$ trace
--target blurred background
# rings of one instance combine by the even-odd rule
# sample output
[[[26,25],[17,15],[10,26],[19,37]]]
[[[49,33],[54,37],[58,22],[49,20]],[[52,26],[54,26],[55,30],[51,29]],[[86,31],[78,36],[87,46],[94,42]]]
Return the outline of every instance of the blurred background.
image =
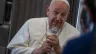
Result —
[[[31,18],[44,17],[46,17],[46,10],[47,4],[48,6],[51,1],[52,0],[0,0],[0,54],[10,54],[10,51],[7,49],[6,48],[7,45],[14,36],[16,33],[24,23],[25,21]],[[81,10],[79,9],[83,6],[81,4],[80,6],[81,0],[68,0],[70,4],[70,15],[68,21],[68,22],[79,30],[80,30],[80,23],[79,25],[80,21],[80,14]]]

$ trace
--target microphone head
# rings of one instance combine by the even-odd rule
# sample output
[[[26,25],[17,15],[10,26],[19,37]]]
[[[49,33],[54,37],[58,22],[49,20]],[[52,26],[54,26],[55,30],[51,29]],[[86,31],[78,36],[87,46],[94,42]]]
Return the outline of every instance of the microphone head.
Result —
[[[47,31],[47,35],[53,35],[51,34],[57,35],[57,34],[59,30],[57,27],[52,27],[52,29]]]
[[[57,33],[59,29],[57,27],[53,27],[51,31],[51,33],[56,34],[57,34]]]

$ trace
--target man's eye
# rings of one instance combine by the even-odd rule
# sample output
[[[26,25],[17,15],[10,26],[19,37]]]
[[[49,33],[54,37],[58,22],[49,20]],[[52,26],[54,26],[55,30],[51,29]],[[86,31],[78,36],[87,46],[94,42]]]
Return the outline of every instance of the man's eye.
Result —
[[[54,15],[57,15],[59,13],[57,12],[53,12]]]
[[[61,14],[61,16],[65,16],[65,14]]]

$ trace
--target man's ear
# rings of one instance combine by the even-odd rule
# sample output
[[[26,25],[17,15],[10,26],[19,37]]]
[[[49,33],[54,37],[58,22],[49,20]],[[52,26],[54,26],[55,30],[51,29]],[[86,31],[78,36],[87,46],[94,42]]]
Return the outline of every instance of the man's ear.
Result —
[[[47,6],[46,9],[46,14],[48,17],[49,7],[50,6]]]

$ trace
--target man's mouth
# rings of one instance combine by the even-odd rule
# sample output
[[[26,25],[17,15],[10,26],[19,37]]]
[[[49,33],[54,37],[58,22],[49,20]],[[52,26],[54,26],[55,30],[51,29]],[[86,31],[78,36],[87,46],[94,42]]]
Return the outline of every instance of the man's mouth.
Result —
[[[55,26],[60,26],[61,23],[59,22],[53,22],[52,25]]]
[[[54,22],[53,21],[52,25],[56,25],[58,23]]]

